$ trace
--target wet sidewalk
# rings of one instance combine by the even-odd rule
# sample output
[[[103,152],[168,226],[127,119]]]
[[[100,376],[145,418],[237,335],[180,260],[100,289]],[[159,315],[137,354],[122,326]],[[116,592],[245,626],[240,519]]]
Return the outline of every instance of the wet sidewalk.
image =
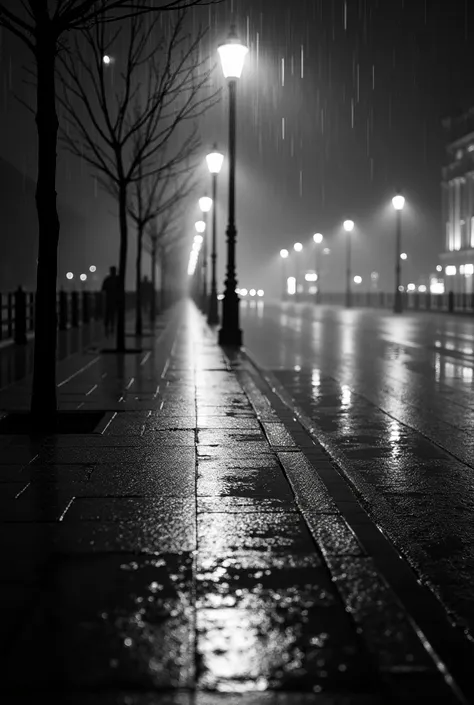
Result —
[[[0,689],[3,702],[120,705],[364,705],[429,702],[464,703],[439,659],[378,570],[368,545],[379,551],[368,519],[339,477],[326,452],[311,439],[286,406],[275,398],[243,354],[227,359],[194,306],[185,302],[165,315],[156,338],[144,338],[141,353],[119,356],[89,351],[63,362],[58,376],[61,409],[104,412],[93,433],[51,436],[40,440],[0,434],[0,538],[4,569],[0,578],[4,672]],[[0,409],[27,407],[28,384],[24,383],[0,393]],[[356,537],[364,534],[370,539],[364,544]]]

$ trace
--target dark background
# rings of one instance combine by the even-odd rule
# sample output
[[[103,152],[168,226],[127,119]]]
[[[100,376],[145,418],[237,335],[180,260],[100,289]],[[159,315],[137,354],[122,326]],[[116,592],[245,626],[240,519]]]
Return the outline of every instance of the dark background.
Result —
[[[324,233],[332,253],[325,260],[325,288],[343,290],[345,265],[341,222],[349,217],[355,220],[353,270],[367,281],[372,270],[379,271],[381,289],[393,288],[394,219],[390,201],[396,189],[401,188],[408,201],[404,217],[404,248],[410,256],[404,272],[405,283],[430,275],[444,244],[440,209],[440,183],[445,143],[441,119],[469,107],[473,101],[474,33],[474,10],[466,0],[405,0],[238,0],[192,12],[195,24],[210,22],[211,30],[202,52],[224,40],[233,10],[241,36],[248,41],[251,50],[239,88],[238,175],[239,285],[277,291],[279,284],[279,250],[299,240],[305,244],[317,230]],[[0,244],[0,291],[20,282],[33,286],[35,251],[34,191],[28,179],[34,179],[36,167],[34,117],[15,99],[14,92],[27,100],[32,91],[21,82],[27,77],[21,67],[29,59],[22,47],[3,30],[1,39],[0,144],[0,185],[2,210]],[[59,276],[96,264],[100,274],[117,259],[118,242],[114,203],[97,188],[86,166],[68,155],[59,155],[58,190],[63,215]],[[227,140],[227,95],[202,123],[203,157],[216,139],[225,152]],[[220,245],[223,251],[226,208],[226,170],[220,179],[219,209]],[[199,212],[192,202],[184,224],[192,242],[192,225]],[[215,86],[223,85],[219,67],[215,72]],[[209,181],[203,164],[201,192]],[[301,77],[301,55],[304,59],[304,73]],[[282,60],[285,68],[284,86],[282,79]]]

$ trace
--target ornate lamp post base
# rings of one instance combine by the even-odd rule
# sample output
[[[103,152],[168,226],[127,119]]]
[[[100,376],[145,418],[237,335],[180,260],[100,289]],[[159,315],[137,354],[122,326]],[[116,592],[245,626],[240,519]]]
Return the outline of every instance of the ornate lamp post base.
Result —
[[[240,348],[242,345],[242,330],[238,329],[230,330],[220,329],[218,339],[219,345],[223,347],[229,346],[230,347],[236,347]]]
[[[216,294],[211,293],[209,300],[209,308],[208,312],[207,321],[209,325],[219,325],[218,303]]]
[[[243,339],[242,331],[239,326],[239,300],[238,296],[235,292],[226,292],[223,302],[223,324],[219,332],[218,340],[220,345],[224,346],[241,347]]]
[[[398,291],[396,293],[395,291],[394,308],[394,313],[402,313],[403,311],[402,292]]]

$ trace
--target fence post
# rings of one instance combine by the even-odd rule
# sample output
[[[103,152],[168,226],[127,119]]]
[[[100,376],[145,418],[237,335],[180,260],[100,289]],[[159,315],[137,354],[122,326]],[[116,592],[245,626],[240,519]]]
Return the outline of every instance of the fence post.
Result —
[[[79,305],[78,292],[74,290],[71,294],[71,326],[76,329],[79,325]]]
[[[15,344],[23,345],[27,344],[26,329],[26,295],[21,286],[19,286],[15,293],[15,325],[14,340]]]
[[[82,322],[86,325],[89,321],[89,294],[87,291],[83,291],[82,294]]]
[[[8,309],[8,338],[13,338],[14,332],[14,313],[13,315],[14,307],[14,294],[10,292],[8,295],[7,305]]]
[[[452,291],[450,291],[448,295],[448,312],[452,313],[454,310],[454,292]]]
[[[67,330],[67,320],[68,316],[67,303],[67,294],[62,288],[59,293],[59,330]]]

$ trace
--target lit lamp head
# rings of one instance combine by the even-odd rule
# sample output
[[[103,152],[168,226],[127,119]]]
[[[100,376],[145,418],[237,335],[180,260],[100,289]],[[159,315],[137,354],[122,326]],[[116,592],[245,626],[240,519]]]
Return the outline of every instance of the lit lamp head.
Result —
[[[213,151],[206,156],[206,161],[208,169],[211,174],[219,174],[221,170],[223,163],[224,159],[224,155],[218,151],[214,145]]]
[[[322,234],[321,233],[317,233],[313,235],[313,240],[315,244],[321,244],[323,240],[324,239]]]
[[[303,245],[300,243],[298,242],[294,244],[294,250],[297,252],[301,252],[303,249]]]
[[[350,220],[345,220],[343,226],[345,231],[348,232],[348,233],[353,231],[355,226],[355,225],[354,221]]]
[[[96,267],[95,265],[91,265],[89,268],[89,270],[91,273],[95,273],[97,268]]]
[[[249,50],[247,46],[241,42],[232,28],[225,43],[219,45],[218,50],[223,72],[225,78],[232,79],[239,79],[243,69],[245,58]]]
[[[403,210],[405,203],[405,198],[401,195],[396,195],[392,200],[392,204],[395,210],[399,211]]]
[[[283,260],[284,259],[288,258],[289,254],[288,250],[286,249],[282,249],[280,252],[280,256]]]
[[[201,245],[203,241],[203,237],[200,235],[196,235],[194,238],[194,244]]]
[[[84,282],[85,281],[87,280],[87,275],[85,273],[81,273],[83,274],[80,274],[80,280]]]
[[[74,276],[75,275],[71,272],[67,272],[66,277],[68,280],[72,280]]]
[[[111,56],[106,54],[107,55],[104,55],[102,60],[105,65],[110,65],[112,62],[113,61]]]
[[[203,213],[207,213],[211,210],[212,206],[213,203],[212,198],[206,196],[199,199],[199,206],[201,210]]]
[[[200,220],[195,223],[195,228],[198,233],[204,233],[206,229],[206,225],[204,221]]]

